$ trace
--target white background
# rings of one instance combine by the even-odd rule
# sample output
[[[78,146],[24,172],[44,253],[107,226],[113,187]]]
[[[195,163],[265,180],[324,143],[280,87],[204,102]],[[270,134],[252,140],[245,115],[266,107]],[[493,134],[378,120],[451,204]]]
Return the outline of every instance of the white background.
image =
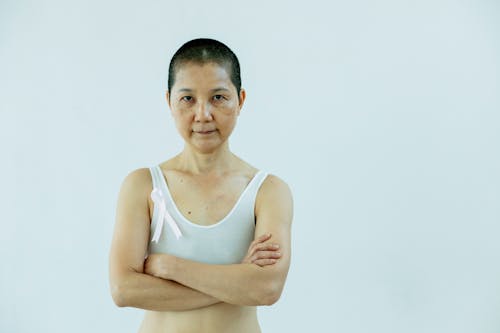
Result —
[[[178,153],[182,146],[164,99],[169,59],[181,44],[193,38],[212,37],[227,43],[239,57],[247,100],[230,143],[234,152],[257,167],[280,176],[292,186],[295,202],[291,267],[282,297],[274,306],[258,308],[263,333],[284,332],[453,332],[496,333],[500,331],[500,10],[499,1],[268,1],[38,1],[0,0],[0,79],[1,219],[0,332],[136,332],[143,313],[140,309],[116,308],[109,293],[107,265],[118,191],[123,178],[133,169],[155,165]]]

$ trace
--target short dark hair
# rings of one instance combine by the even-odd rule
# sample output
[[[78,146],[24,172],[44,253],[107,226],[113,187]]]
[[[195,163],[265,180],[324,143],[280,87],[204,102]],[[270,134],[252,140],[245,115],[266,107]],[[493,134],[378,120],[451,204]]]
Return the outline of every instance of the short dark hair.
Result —
[[[237,91],[238,97],[239,97],[241,86],[241,82],[240,67],[238,59],[232,50],[227,46],[221,42],[213,39],[203,38],[198,38],[187,42],[180,47],[173,56],[170,62],[168,77],[168,89],[170,92],[175,82],[175,75],[180,66],[186,63],[191,62],[203,64],[212,62],[225,67],[228,71],[229,76]]]

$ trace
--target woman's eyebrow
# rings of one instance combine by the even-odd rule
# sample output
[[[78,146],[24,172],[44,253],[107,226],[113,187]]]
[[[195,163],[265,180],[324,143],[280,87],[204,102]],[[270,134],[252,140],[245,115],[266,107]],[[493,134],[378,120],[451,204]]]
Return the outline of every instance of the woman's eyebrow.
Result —
[[[219,91],[223,90],[221,91],[225,91],[229,92],[230,90],[224,87],[219,87],[212,89],[211,92]]]
[[[180,88],[182,89],[178,89],[177,92],[191,92],[194,90],[187,88]]]
[[[223,91],[230,92],[230,90],[224,87],[216,87],[218,88],[211,89],[210,92]],[[185,92],[191,92],[195,91],[193,89],[185,88],[181,88],[177,90],[178,93]]]

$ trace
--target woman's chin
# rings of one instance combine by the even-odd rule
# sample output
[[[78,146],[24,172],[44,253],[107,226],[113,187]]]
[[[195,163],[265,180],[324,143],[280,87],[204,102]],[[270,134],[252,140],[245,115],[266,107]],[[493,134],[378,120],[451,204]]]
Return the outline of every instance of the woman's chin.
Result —
[[[189,145],[190,147],[199,153],[205,154],[209,154],[215,152],[221,148],[222,144],[223,143],[209,142],[191,142]]]

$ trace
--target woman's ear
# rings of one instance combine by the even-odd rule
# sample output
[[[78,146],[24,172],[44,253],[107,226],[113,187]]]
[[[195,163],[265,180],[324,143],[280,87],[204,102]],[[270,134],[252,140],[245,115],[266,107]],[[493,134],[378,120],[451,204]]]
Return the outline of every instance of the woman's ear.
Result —
[[[169,106],[170,108],[170,95],[168,90],[167,90],[165,95],[167,103]]]
[[[170,111],[172,114],[173,110],[171,104],[171,96],[169,91],[167,90],[165,94],[165,97]]]
[[[246,91],[242,88],[240,89],[239,100],[239,106],[238,115],[241,110],[243,106],[246,96]]]

